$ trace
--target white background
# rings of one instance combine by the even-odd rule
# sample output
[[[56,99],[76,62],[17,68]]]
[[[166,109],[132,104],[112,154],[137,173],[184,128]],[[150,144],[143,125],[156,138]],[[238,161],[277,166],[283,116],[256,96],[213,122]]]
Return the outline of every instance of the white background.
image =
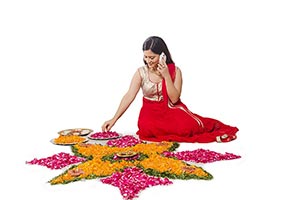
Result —
[[[142,44],[147,37],[153,35],[159,35],[166,41],[176,65],[180,67],[183,73],[183,84],[182,101],[194,112],[203,116],[212,117],[239,128],[238,139],[232,143],[220,144],[182,144],[178,150],[203,148],[221,152],[229,152],[241,155],[242,159],[204,164],[203,168],[213,175],[214,179],[210,181],[183,181],[175,180],[173,185],[152,187],[140,193],[139,200],[154,199],[245,199],[299,199],[299,160],[299,82],[300,28],[300,7],[296,1],[285,0],[217,1],[146,1],[138,0],[82,1],[74,0],[28,1],[2,0],[0,4],[0,44],[1,130],[1,195],[8,195],[8,199],[22,198],[27,199],[122,199],[118,188],[92,180],[56,186],[51,186],[46,182],[63,171],[55,171],[39,166],[26,165],[25,162],[35,158],[47,157],[60,152],[71,152],[68,147],[55,146],[49,142],[61,129],[84,127],[99,131],[103,122],[113,116],[122,97],[128,88],[132,76],[138,67],[142,66]],[[138,114],[142,101],[140,92],[136,100],[117,123],[113,130],[125,134],[135,134]]]

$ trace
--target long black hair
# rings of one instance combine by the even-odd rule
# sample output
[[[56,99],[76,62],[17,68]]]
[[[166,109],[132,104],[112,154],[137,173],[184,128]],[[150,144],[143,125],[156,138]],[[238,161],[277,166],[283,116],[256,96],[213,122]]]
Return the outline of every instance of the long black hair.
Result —
[[[166,44],[163,39],[157,36],[152,36],[148,38],[147,38],[143,44],[143,51],[150,50],[154,53],[160,55],[163,51],[166,56],[166,63],[168,64],[172,64],[174,63],[171,57],[171,55]]]

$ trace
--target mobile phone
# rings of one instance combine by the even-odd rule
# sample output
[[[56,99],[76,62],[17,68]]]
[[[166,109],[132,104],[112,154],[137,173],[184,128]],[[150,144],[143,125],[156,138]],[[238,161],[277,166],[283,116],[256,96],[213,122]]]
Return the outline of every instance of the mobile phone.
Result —
[[[160,62],[165,61],[166,63],[166,56],[164,52],[163,51],[160,55],[160,61],[159,59]]]

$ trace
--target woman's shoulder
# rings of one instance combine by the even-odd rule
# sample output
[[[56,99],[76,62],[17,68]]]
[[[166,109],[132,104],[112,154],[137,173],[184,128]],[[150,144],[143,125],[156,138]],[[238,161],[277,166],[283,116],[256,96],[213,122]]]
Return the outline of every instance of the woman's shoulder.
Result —
[[[174,64],[174,68],[173,68],[175,73],[178,73],[176,72],[181,73],[181,70],[179,66],[175,65]]]
[[[147,70],[147,66],[145,65],[143,66],[138,67],[138,70]]]
[[[182,74],[180,67],[176,66],[175,67],[175,68],[173,76],[172,77],[174,81],[176,78],[180,78],[181,80]]]
[[[175,72],[176,74],[179,73],[181,74],[181,68],[179,66],[175,66]]]
[[[176,71],[181,69],[180,68],[180,67],[176,65],[175,64],[175,69]]]
[[[137,72],[138,74],[139,72],[139,74],[142,78],[145,77],[146,73],[147,75],[147,71],[148,69],[146,65],[138,67]]]
[[[148,68],[145,64],[144,66],[142,66],[138,67],[137,71],[141,72],[139,73],[143,73],[147,72]]]

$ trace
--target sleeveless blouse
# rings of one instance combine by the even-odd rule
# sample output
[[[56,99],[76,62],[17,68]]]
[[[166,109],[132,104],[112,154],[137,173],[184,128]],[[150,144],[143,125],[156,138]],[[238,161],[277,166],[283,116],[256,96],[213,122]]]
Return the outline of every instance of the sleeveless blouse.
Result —
[[[141,87],[143,94],[144,98],[145,98],[151,101],[161,101],[163,100],[162,89],[162,81],[155,83],[150,80],[149,74],[149,70],[147,66],[144,66],[139,68],[139,72],[142,78],[142,82]]]

